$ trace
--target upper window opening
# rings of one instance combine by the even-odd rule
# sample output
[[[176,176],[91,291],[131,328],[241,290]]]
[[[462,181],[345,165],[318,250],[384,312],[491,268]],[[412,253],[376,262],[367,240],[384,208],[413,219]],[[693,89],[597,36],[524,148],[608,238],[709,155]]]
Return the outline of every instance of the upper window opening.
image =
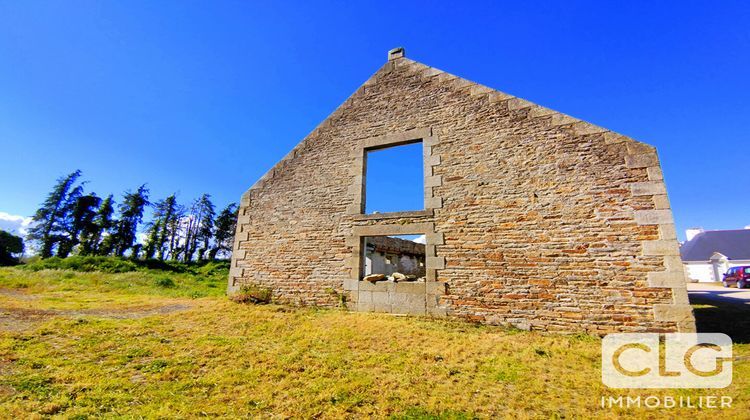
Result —
[[[365,213],[369,214],[424,210],[424,172],[422,142],[419,140],[413,143],[378,149],[366,150],[365,197]]]

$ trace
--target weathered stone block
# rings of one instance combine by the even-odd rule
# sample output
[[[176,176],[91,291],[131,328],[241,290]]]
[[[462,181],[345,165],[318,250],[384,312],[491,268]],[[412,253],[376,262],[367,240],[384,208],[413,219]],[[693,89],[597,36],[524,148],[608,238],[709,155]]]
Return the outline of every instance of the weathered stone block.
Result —
[[[672,256],[663,256],[665,266],[667,271],[675,271],[684,272],[684,267],[680,256],[676,256],[672,255]]]
[[[361,290],[357,292],[357,303],[372,304],[372,292],[368,291],[363,291]]]
[[[679,250],[676,241],[655,240],[657,241],[644,241],[642,244],[642,251],[643,255],[660,256],[670,256],[679,255]]]
[[[632,140],[625,136],[611,131],[604,132],[604,138],[605,144],[621,144],[626,143]]]
[[[651,154],[656,155],[656,149],[652,146],[645,143],[640,142],[636,141],[631,141],[626,143],[626,149],[629,155],[636,155]]]
[[[427,309],[427,313],[431,316],[439,318],[444,318],[448,316],[448,312],[447,308],[439,306],[435,306],[433,307],[428,307]]]
[[[470,94],[473,96],[482,95],[487,94],[493,91],[491,88],[485,86],[479,85],[475,85],[470,87]]]
[[[442,184],[442,176],[438,175],[434,176],[432,176],[426,177],[424,183],[425,187],[432,187],[441,186]]]
[[[551,115],[550,122],[552,126],[557,126],[568,125],[573,124],[580,121],[565,114],[557,113]]]
[[[648,181],[646,182],[638,182],[629,184],[631,192],[634,196],[642,196],[653,195],[666,194],[666,188],[663,182],[655,181]]]
[[[364,302],[361,301],[357,302],[356,307],[358,312],[370,312],[374,311],[373,303],[369,302]]]
[[[691,305],[655,304],[654,309],[655,319],[659,321],[680,322],[691,321],[694,319]]]
[[[438,155],[434,155],[434,154],[427,157],[424,160],[426,165],[435,166],[440,164],[441,160],[440,156]]]
[[[426,293],[429,295],[442,295],[446,293],[446,283],[434,281],[429,281],[431,282],[426,282]]]
[[[494,91],[487,94],[490,103],[499,103],[504,102],[512,98],[513,98],[513,96],[502,92],[496,91]]]
[[[425,137],[423,139],[423,144],[426,146],[434,146],[438,144],[439,144],[439,140],[438,136],[432,135],[433,136]]]
[[[683,271],[666,271],[662,272],[649,272],[647,278],[649,287],[661,287],[671,288],[682,287],[684,288],[686,283],[684,273]]]
[[[608,130],[601,127],[582,121],[574,123],[573,128],[577,135],[586,135],[602,133]]]
[[[688,293],[684,282],[681,287],[676,287],[672,289],[673,295],[673,300],[674,304],[681,305],[690,305],[689,300]]]
[[[670,209],[671,207],[667,195],[654,195],[653,198],[654,203],[656,209]]]
[[[395,293],[391,295],[391,312],[395,313],[410,314],[424,314],[426,310],[425,294],[399,293]]]
[[[647,167],[647,173],[649,180],[654,181],[659,181],[663,180],[663,174],[661,168],[657,166]]]
[[[658,157],[654,154],[645,154],[641,155],[630,155],[626,156],[626,166],[629,168],[644,168],[656,166],[658,165]]]
[[[676,240],[677,238],[676,230],[673,224],[661,224],[658,226],[660,238],[664,240]]]
[[[537,118],[551,115],[556,113],[556,111],[536,105],[534,105],[528,114],[529,118]]]
[[[426,291],[426,287],[424,282],[401,282],[395,284],[394,293],[414,294],[424,296]]]
[[[651,225],[668,224],[672,224],[673,222],[672,212],[669,210],[664,209],[660,210],[641,210],[635,211],[635,220],[637,224],[642,225]]]
[[[441,197],[433,197],[425,199],[425,208],[430,208],[434,209],[443,207],[443,202]]]
[[[427,267],[435,269],[441,269],[445,268],[445,258],[443,257],[426,257],[426,263]]]
[[[370,292],[372,297],[372,300],[373,304],[378,305],[389,305],[391,304],[391,300],[388,292],[384,292],[378,291],[376,292]]]
[[[435,245],[443,245],[444,243],[444,236],[442,232],[432,232],[430,233],[426,233],[426,241],[428,244]]]
[[[373,303],[372,306],[372,312],[378,312],[391,313],[392,311],[392,305],[389,303]]]
[[[362,291],[379,292],[383,292],[388,293],[388,281],[382,281],[373,283],[368,281],[358,281],[358,290]]]
[[[534,106],[534,104],[528,101],[524,100],[520,98],[512,98],[507,101],[508,107],[511,110],[517,110],[527,108]]]

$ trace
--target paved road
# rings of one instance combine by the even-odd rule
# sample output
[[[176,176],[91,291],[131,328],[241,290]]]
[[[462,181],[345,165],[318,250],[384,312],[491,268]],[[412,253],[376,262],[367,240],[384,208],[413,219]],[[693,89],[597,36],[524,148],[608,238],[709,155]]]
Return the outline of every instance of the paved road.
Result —
[[[750,289],[738,289],[735,287],[725,288],[719,284],[707,283],[688,283],[687,287],[690,298],[697,298],[701,300],[712,300],[730,303],[750,306]]]

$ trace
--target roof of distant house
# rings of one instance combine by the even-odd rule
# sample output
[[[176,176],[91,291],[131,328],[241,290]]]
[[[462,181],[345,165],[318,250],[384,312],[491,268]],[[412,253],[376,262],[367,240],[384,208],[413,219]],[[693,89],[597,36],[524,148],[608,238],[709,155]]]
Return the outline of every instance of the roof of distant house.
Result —
[[[683,244],[680,249],[681,257],[683,261],[708,261],[714,253],[718,252],[725,256],[731,260],[750,260],[750,229],[744,229],[740,230],[727,230],[707,231],[699,233],[689,241]]]
[[[418,256],[425,256],[425,245],[401,238],[384,236],[376,236],[374,237],[368,237],[367,242],[372,248],[375,251],[383,253],[391,253],[401,255],[406,254]]]

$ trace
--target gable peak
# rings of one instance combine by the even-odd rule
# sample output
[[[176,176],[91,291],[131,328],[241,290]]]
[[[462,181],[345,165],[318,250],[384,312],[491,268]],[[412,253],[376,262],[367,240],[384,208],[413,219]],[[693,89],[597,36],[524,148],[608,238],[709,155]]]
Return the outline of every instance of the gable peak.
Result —
[[[394,60],[400,58],[405,57],[405,49],[402,47],[397,47],[388,51],[388,61]]]

